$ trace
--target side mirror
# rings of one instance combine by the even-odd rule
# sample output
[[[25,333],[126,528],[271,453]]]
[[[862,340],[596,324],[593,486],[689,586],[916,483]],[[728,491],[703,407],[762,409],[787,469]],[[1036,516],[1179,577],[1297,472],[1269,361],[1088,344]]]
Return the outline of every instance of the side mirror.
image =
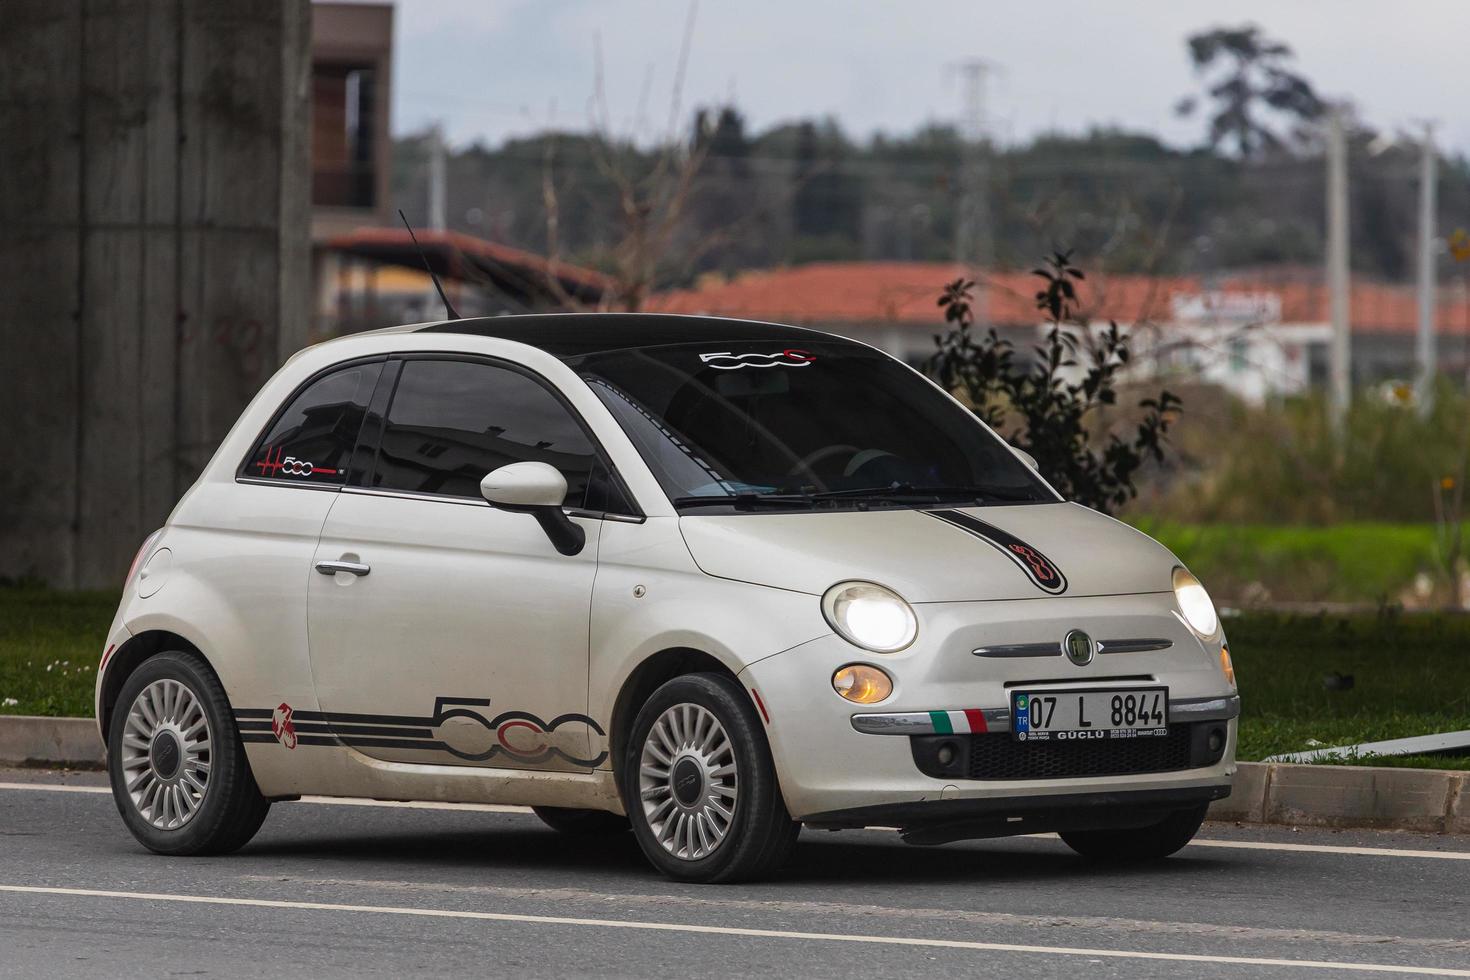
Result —
[[[585,530],[571,521],[561,509],[568,490],[565,478],[551,465],[541,462],[519,462],[500,467],[485,476],[480,483],[481,495],[494,507],[510,512],[529,514],[537,520],[558,552],[564,555],[577,555],[585,547]]]
[[[1023,450],[1012,446],[1012,451],[1034,471],[1039,471],[1038,464],[1034,456]]]

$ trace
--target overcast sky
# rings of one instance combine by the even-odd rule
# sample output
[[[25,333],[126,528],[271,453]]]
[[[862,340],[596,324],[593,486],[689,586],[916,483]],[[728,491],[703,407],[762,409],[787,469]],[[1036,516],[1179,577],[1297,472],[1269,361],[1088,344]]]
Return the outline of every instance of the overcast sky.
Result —
[[[1004,142],[1023,140],[1042,130],[1082,131],[1091,125],[1112,124],[1153,132],[1176,144],[1196,144],[1204,123],[1174,117],[1173,103],[1197,89],[1183,39],[1200,28],[1251,21],[1294,48],[1298,67],[1325,96],[1350,98],[1373,126],[1394,131],[1426,118],[1438,121],[1441,144],[1455,153],[1470,153],[1470,0],[1245,0],[1231,3],[1202,0],[1042,0],[1028,3],[948,0],[706,0],[697,7],[681,127],[691,106],[732,101],[744,112],[752,131],[786,120],[831,114],[854,136],[907,132],[927,120],[955,121],[962,108],[961,85],[949,63],[979,57],[997,67],[988,94],[991,131]],[[666,128],[674,70],[689,4],[683,0],[397,0],[393,129],[403,135],[442,119],[452,143],[498,142],[547,128],[586,128],[594,82],[594,38],[601,38],[609,113],[618,129],[651,138]],[[646,119],[637,119],[646,86]]]

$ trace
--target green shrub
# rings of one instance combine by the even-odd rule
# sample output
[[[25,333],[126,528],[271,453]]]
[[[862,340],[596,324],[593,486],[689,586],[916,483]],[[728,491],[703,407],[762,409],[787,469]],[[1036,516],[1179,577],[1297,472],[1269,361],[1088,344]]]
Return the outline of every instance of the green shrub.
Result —
[[[1470,403],[1466,396],[1443,385],[1428,417],[1369,388],[1359,391],[1346,420],[1343,438],[1334,440],[1325,398],[1316,395],[1258,408],[1228,402],[1215,412],[1194,411],[1181,418],[1171,434],[1184,468],[1154,475],[1154,485],[1133,512],[1193,523],[1302,524],[1324,525],[1342,521],[1434,522],[1434,491],[1445,477],[1461,479]]]

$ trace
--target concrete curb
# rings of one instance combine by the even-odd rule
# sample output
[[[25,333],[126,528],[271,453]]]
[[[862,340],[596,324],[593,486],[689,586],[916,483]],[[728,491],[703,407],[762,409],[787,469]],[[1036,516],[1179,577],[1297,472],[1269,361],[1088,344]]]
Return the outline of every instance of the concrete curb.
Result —
[[[1240,763],[1231,797],[1211,805],[1211,820],[1308,826],[1392,829],[1430,833],[1470,833],[1470,773],[1385,767],[1329,766],[1279,763]]]
[[[70,768],[105,769],[104,751],[94,720],[89,718],[64,718],[33,716],[0,716],[0,765],[23,766],[57,766]]]
[[[1219,821],[1326,827],[1358,827],[1438,833],[1470,834],[1470,772],[1367,767],[1240,762],[1231,797],[1212,804],[1208,818]],[[93,719],[25,716],[0,716],[0,766],[54,766],[83,769],[105,769],[105,755]]]

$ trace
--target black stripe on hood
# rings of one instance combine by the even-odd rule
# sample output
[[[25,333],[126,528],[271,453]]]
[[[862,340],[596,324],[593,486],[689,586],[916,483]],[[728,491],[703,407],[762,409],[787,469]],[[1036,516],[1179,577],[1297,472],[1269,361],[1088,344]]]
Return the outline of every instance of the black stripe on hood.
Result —
[[[1040,590],[1054,595],[1063,593],[1067,587],[1067,580],[1057,565],[1035,548],[1011,534],[984,521],[955,510],[934,510],[922,512],[963,530],[991,544],[1014,562]]]

